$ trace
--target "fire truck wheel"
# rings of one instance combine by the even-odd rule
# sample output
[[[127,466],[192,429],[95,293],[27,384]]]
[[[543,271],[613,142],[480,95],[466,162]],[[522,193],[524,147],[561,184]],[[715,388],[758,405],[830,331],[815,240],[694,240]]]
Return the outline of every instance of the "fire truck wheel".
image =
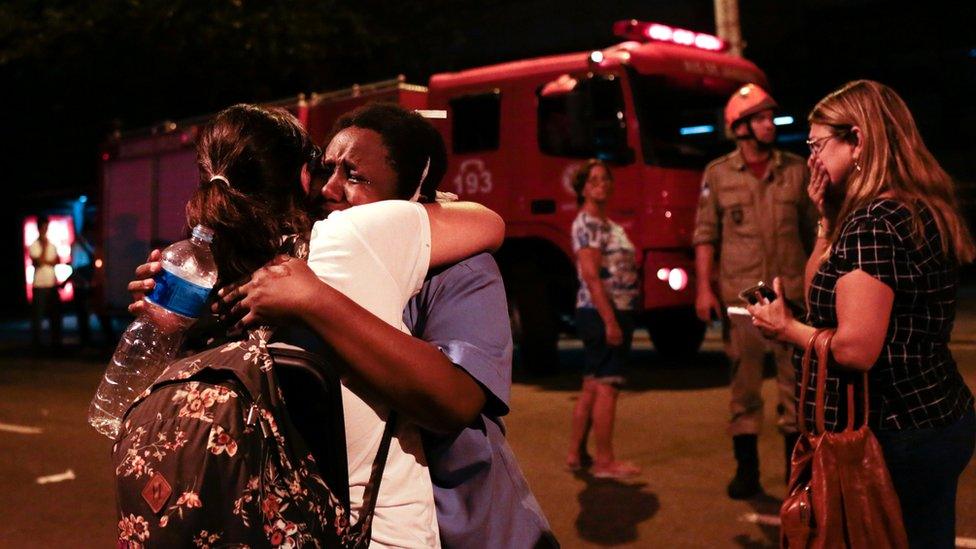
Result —
[[[516,347],[516,366],[526,373],[536,375],[554,373],[558,370],[559,360],[557,347],[558,339],[558,323],[544,279],[535,269],[520,270],[516,272],[512,272],[506,284],[509,290],[509,311],[514,343]]]
[[[704,339],[706,325],[698,319],[693,308],[689,307],[679,307],[646,312],[644,320],[652,342],[657,352],[665,358],[684,358],[697,353]]]

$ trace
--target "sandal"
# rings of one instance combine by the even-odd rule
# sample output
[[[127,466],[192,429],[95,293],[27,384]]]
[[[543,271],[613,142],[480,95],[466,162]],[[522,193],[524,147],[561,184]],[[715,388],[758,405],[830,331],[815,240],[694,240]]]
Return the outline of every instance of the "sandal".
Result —
[[[602,466],[600,467],[594,466],[591,473],[594,478],[603,479],[623,479],[635,477],[641,473],[641,468],[629,462],[622,462],[618,461],[612,463],[608,466]]]

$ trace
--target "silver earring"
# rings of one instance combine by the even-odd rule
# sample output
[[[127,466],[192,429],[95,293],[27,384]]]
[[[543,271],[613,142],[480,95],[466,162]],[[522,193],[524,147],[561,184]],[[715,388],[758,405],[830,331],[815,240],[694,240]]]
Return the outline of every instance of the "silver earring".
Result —
[[[856,171],[860,172],[862,168],[861,167],[860,163],[856,160],[855,160],[854,164]]]

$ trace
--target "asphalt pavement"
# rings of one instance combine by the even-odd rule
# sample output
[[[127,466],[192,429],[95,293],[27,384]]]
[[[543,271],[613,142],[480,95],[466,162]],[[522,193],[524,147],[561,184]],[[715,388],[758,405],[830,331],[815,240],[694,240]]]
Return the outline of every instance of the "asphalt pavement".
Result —
[[[780,499],[784,495],[782,438],[775,431],[772,406],[766,406],[767,423],[759,440],[765,495],[750,501],[731,501],[723,493],[734,468],[730,440],[726,435],[728,376],[717,333],[710,331],[702,351],[694,359],[678,363],[661,360],[642,333],[638,334],[629,384],[621,396],[617,417],[616,446],[619,458],[635,461],[644,471],[631,481],[600,480],[563,470],[570,416],[579,385],[577,370],[583,361],[578,341],[563,340],[560,355],[564,374],[537,379],[517,377],[512,396],[512,412],[506,420],[510,440],[528,480],[564,547],[778,547],[776,517]],[[61,356],[34,355],[26,348],[22,322],[0,324],[0,517],[0,547],[115,547],[116,526],[109,440],[89,429],[84,419],[88,403],[107,361],[107,352],[71,347]],[[976,300],[975,296],[963,300],[952,348],[968,384],[976,389]],[[960,484],[957,530],[962,547],[976,547],[976,473],[970,465]],[[770,379],[763,388],[767,402],[774,402],[774,384]]]

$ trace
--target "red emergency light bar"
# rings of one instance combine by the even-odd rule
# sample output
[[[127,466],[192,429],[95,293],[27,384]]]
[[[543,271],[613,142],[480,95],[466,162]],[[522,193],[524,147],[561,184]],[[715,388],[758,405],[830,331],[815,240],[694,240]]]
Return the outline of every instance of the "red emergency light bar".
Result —
[[[723,40],[713,35],[683,29],[659,23],[629,20],[614,22],[613,32],[616,36],[630,40],[667,42],[680,45],[693,47],[704,50],[717,52],[724,51],[728,48],[728,44]]]

